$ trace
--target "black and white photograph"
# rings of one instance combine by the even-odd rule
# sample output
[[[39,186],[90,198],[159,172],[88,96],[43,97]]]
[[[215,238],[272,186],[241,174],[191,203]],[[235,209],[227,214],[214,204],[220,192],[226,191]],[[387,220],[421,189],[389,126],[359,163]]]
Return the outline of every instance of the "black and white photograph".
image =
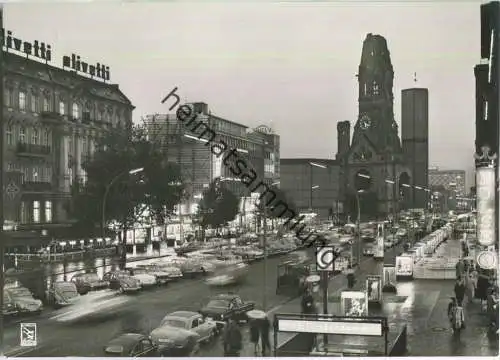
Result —
[[[0,170],[0,310],[0,357],[281,357],[352,356],[371,357],[498,356],[499,137],[500,0],[437,1],[71,1],[48,1],[11,1],[0,3]]]

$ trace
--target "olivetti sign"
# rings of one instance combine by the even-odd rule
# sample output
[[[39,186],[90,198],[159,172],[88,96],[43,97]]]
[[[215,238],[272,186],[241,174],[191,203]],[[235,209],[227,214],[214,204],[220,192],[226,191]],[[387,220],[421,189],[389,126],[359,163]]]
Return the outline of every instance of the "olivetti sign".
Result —
[[[12,31],[8,30],[2,29],[3,45],[5,47],[6,51],[13,50],[23,54],[27,57],[29,56],[43,60],[47,63],[52,60],[52,48],[50,44],[35,40],[32,42],[25,41],[19,38],[14,36]],[[63,56],[62,61],[63,69],[67,67],[77,72],[89,75],[93,78],[95,77],[106,81],[110,80],[110,70],[109,66],[100,63],[90,64],[84,61],[82,61],[79,55],[71,54],[71,56]]]

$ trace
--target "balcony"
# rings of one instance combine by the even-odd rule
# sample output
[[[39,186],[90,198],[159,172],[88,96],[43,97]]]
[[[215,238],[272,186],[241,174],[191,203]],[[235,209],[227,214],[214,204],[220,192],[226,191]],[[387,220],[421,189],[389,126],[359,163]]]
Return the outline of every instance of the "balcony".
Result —
[[[25,192],[47,192],[52,190],[52,184],[49,182],[40,182],[26,181],[22,183],[22,191]]]
[[[47,145],[42,145],[30,144],[18,142],[17,147],[17,155],[20,156],[39,157],[43,157],[50,154],[51,152],[51,147]]]
[[[62,122],[64,116],[56,112],[50,111],[42,111],[40,115],[41,115],[41,117],[42,121],[47,122],[58,123]]]

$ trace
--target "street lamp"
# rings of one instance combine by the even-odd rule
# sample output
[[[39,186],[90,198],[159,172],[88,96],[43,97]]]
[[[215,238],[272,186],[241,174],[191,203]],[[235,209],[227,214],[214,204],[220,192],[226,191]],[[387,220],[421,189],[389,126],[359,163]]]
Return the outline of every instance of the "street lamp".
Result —
[[[313,185],[313,167],[319,167],[317,168],[327,169],[327,166],[317,163],[313,162],[309,162],[310,168],[310,204],[311,213],[313,210],[313,190],[319,188],[319,186],[317,185]]]
[[[118,179],[127,174],[132,175],[136,174],[143,171],[144,169],[142,166],[141,168],[137,168],[117,174],[108,184],[105,189],[104,196],[103,194],[102,209],[101,230],[102,237],[104,240],[105,236],[105,223],[106,219],[105,215],[107,198],[110,190],[111,188]]]
[[[360,203],[359,194],[365,192],[365,190],[360,189],[355,192],[356,203],[357,207],[357,237],[358,249],[358,253],[357,257],[358,265],[358,267],[360,263],[361,245],[360,222],[360,213],[361,215],[360,208]],[[353,257],[353,248],[351,245],[351,265],[352,267]]]

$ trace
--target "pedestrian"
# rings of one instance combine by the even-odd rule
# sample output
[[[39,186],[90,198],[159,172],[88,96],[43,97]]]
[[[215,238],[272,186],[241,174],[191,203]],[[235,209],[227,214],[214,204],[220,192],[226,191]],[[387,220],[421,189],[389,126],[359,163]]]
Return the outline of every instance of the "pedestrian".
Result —
[[[480,299],[481,307],[484,311],[484,305],[487,299],[487,295],[488,295],[487,291],[489,286],[489,280],[487,276],[484,271],[484,270],[481,269],[478,275],[477,281],[476,294],[475,294],[478,299]]]
[[[462,275],[464,271],[464,263],[463,259],[459,259],[456,265],[456,277],[457,279],[462,276]]]
[[[473,302],[474,294],[475,290],[474,281],[472,273],[467,273],[466,276],[466,288],[467,304],[469,304]]]
[[[230,319],[226,324],[226,328],[225,328],[223,340],[224,346],[224,357],[239,357],[242,346],[242,336],[241,331],[237,323],[234,319]]]
[[[348,265],[346,272],[347,282],[348,288],[351,289],[353,288],[356,282],[355,276],[354,274],[354,270],[353,270],[351,265]]]
[[[269,353],[271,349],[270,340],[270,332],[271,324],[269,319],[267,316],[263,319],[259,320],[261,326],[260,329],[261,340],[262,352],[262,356],[264,357],[269,356]]]
[[[254,346],[254,356],[258,356],[259,352],[259,340],[260,336],[259,321],[258,319],[251,319],[250,322],[250,341]]]
[[[461,276],[456,280],[455,287],[454,286],[455,297],[457,301],[457,306],[462,306],[465,295],[466,287],[464,280]]]

